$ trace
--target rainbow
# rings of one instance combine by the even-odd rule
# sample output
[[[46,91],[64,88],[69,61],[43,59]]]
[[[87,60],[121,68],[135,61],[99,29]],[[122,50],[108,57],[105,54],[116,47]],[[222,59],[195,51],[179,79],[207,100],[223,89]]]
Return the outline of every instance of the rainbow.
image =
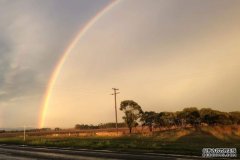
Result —
[[[90,28],[104,15],[112,8],[117,5],[120,1],[121,0],[114,0],[101,10],[91,19],[83,26],[73,40],[68,46],[63,53],[53,71],[51,75],[43,98],[43,102],[42,102],[38,126],[39,128],[43,128],[45,124],[45,119],[49,104],[50,98],[52,94],[53,89],[56,81],[65,62],[67,58],[76,45],[79,41]]]

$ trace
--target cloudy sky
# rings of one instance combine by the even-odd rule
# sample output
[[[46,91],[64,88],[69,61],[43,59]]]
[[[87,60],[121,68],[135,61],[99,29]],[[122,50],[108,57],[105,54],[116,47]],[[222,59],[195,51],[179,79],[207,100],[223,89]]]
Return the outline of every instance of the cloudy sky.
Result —
[[[110,95],[112,86],[119,88],[121,92],[118,96],[118,104],[121,100],[132,99],[139,103],[144,110],[165,111],[171,111],[180,110],[185,107],[209,107],[225,111],[239,110],[240,104],[240,71],[240,0],[234,0],[151,0],[137,0],[127,1],[123,0],[116,4],[94,23],[80,39],[67,58],[57,79],[48,105],[44,124],[48,127],[72,127],[77,123],[97,123],[114,121],[113,97]],[[0,0],[0,127],[19,127],[25,125],[37,127],[45,94],[49,80],[60,58],[66,49],[84,25],[111,2],[107,0],[50,0],[46,1],[36,0]],[[119,121],[122,115],[119,111]]]

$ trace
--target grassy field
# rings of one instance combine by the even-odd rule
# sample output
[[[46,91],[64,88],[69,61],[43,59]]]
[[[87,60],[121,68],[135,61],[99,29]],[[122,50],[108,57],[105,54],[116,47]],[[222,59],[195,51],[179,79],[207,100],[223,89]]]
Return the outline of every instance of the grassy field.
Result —
[[[107,149],[120,151],[124,151],[139,152],[139,151],[152,152],[179,154],[196,155],[201,155],[202,148],[211,147],[220,148],[224,147],[228,147],[240,149],[240,127],[236,126],[217,126],[213,127],[202,127],[197,129],[193,128],[183,129],[179,129],[163,131],[154,132],[153,134],[144,134],[146,135],[139,134],[116,136],[87,136],[81,137],[71,136],[67,137],[55,136],[28,136],[25,142],[23,141],[23,137],[8,137],[0,138],[0,143],[9,144],[23,144],[39,146],[69,147],[77,148],[100,149]]]

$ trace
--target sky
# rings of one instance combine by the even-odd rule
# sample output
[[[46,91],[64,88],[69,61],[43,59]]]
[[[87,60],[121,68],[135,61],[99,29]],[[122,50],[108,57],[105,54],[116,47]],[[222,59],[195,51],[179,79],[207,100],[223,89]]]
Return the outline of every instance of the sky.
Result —
[[[76,44],[63,65],[55,83],[47,107],[44,127],[61,127],[70,128],[77,124],[96,124],[114,121],[114,98],[110,95],[113,87],[119,88],[120,94],[117,95],[118,106],[121,101],[129,99],[136,101],[145,111],[173,111],[180,110],[186,107],[208,107],[224,111],[232,111],[239,110],[240,104],[240,71],[239,61],[240,57],[240,1],[236,0],[151,0],[121,0],[104,13],[84,34]],[[51,0],[47,1],[33,0],[0,0],[0,127],[20,127],[24,125],[37,128],[41,114],[44,98],[51,76],[64,52],[74,39],[79,31],[112,1],[108,0]],[[118,118],[121,122],[123,114],[118,110]]]

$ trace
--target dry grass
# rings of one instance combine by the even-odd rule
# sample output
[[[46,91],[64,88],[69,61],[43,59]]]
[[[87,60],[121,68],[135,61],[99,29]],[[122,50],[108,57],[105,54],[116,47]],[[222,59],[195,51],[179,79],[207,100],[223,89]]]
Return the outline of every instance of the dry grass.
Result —
[[[201,127],[201,130],[212,135],[217,138],[223,140],[240,139],[240,126],[234,125],[221,125],[223,126],[217,125],[219,126],[207,126]]]
[[[155,137],[157,137],[157,139],[171,141],[175,141],[180,138],[184,136],[186,136],[194,132],[195,130],[194,128],[191,128],[187,129],[180,129],[168,130],[155,132],[153,135]]]

